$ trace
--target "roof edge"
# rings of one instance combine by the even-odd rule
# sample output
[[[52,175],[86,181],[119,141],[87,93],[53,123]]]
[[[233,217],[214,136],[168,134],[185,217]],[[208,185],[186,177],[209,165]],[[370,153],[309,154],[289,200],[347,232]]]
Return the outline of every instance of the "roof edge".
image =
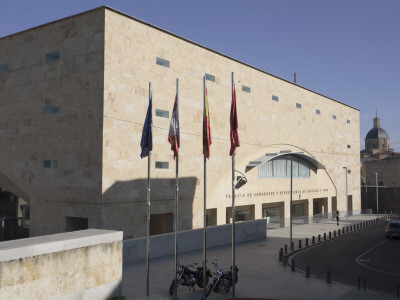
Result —
[[[0,38],[0,40],[19,34],[23,33],[46,26],[75,17],[90,13],[94,11],[102,9],[111,11],[148,26],[172,36],[207,50],[236,62],[260,72],[268,75],[283,81],[292,85],[303,89],[330,100],[348,107],[355,110],[359,111],[361,110],[349,105],[307,88],[303,86],[297,84],[261,69],[227,55],[195,42],[166,30],[156,26],[137,18],[132,16],[113,8],[106,5],[104,5],[83,12],[59,19],[40,25],[5,36]]]

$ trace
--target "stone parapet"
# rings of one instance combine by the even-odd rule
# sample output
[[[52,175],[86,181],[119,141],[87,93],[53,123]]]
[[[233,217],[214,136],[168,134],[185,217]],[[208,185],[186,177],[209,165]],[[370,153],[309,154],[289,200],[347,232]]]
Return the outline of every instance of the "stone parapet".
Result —
[[[91,229],[5,242],[0,243],[0,299],[107,299],[113,296],[120,296],[122,292],[122,232],[103,230]]]
[[[266,238],[266,219],[261,219],[252,221],[238,222],[235,227],[236,239],[237,243]],[[155,258],[174,254],[174,245],[175,233],[169,233],[167,234],[162,234],[150,237],[150,257]],[[203,229],[196,229],[179,232],[178,239],[178,247],[180,253],[188,252],[203,249]],[[210,248],[224,245],[228,245],[232,243],[232,224],[207,227],[206,238],[207,236],[207,248]],[[137,239],[125,240],[123,249],[124,263],[130,263],[146,259],[146,238],[139,238]]]

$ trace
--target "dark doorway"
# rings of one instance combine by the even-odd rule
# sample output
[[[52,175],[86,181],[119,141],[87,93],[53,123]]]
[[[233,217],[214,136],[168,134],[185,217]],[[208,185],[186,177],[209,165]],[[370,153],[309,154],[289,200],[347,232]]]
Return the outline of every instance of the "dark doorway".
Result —
[[[151,214],[150,219],[150,235],[155,235],[173,232],[174,225],[173,224],[173,213],[171,212],[172,213]]]

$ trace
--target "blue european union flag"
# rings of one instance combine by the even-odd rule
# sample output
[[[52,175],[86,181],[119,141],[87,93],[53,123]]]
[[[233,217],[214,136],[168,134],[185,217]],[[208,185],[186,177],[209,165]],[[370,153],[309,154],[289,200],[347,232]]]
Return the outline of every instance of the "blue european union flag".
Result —
[[[152,125],[153,127],[152,120],[152,95],[150,92],[149,104],[143,129],[140,146],[141,146],[141,155],[140,153],[141,158],[145,157],[149,155],[150,151],[152,151]]]

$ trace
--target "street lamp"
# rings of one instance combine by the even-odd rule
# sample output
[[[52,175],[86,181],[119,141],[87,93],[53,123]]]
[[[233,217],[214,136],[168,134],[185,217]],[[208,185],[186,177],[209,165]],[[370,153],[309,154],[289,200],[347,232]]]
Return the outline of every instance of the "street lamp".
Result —
[[[365,170],[365,211],[367,208],[368,204],[368,200],[367,185],[367,173]]]
[[[247,179],[243,173],[239,171],[235,170],[235,172],[237,172],[241,174],[243,176],[237,176],[236,184],[235,185],[235,189],[238,189],[247,183]]]
[[[379,173],[375,173],[376,181],[376,201],[377,213],[377,217],[379,217],[379,213],[378,202],[378,183],[377,174]]]
[[[293,167],[293,161],[292,163],[293,156],[289,155],[285,157],[290,160],[290,247],[293,252],[294,248],[293,250],[292,233],[292,198],[293,180],[293,170],[292,165]]]
[[[349,215],[348,208],[348,180],[347,176],[348,172],[347,166],[343,167],[344,170],[345,168],[346,174],[346,205],[347,209],[346,207],[347,215],[347,225],[348,223],[348,213]]]

